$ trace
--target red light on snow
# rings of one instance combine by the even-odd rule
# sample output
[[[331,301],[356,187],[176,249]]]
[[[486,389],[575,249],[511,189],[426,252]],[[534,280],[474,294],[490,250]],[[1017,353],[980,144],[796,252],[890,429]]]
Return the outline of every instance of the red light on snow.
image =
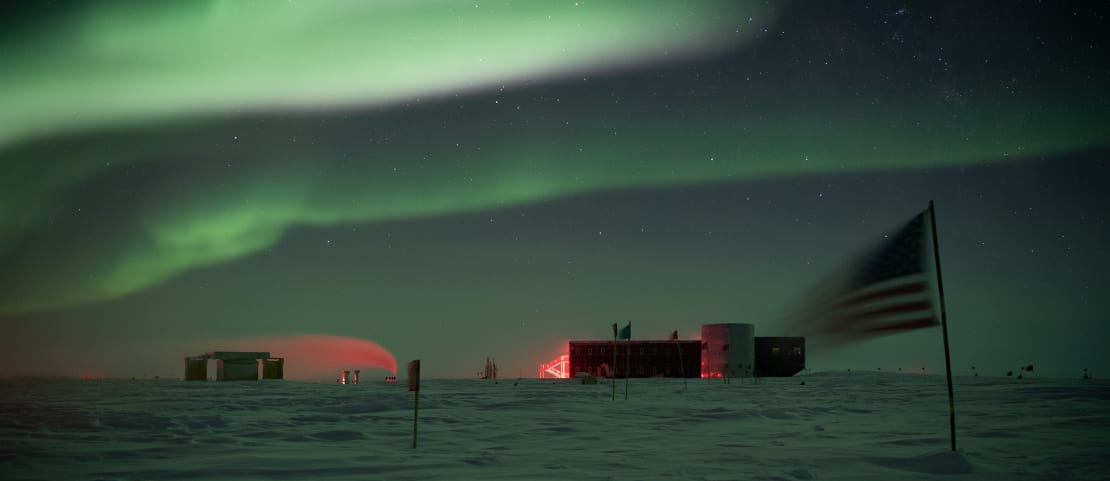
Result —
[[[106,376],[103,374],[97,374],[84,372],[77,375],[78,379],[83,380],[103,380]]]
[[[373,341],[344,336],[313,334],[301,334],[284,336],[267,336],[217,342],[221,350],[266,351],[284,359],[285,379],[301,379],[333,376],[336,371],[354,369],[380,368],[388,370],[392,374],[396,374],[397,362],[392,354],[386,349]],[[348,374],[346,381],[353,382],[353,378]]]

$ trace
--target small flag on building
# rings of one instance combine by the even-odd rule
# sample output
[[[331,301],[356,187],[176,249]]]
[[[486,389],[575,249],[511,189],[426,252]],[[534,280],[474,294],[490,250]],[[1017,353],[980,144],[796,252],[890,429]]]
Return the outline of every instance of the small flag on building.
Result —
[[[629,324],[622,328],[621,327],[619,334],[617,338],[623,340],[631,338],[631,324]]]
[[[788,319],[790,334],[832,343],[843,343],[888,334],[939,325],[933,309],[932,294],[926,269],[925,212],[916,216],[874,248],[851,262],[844,268],[836,272],[818,286],[823,290],[811,294],[804,307]]]

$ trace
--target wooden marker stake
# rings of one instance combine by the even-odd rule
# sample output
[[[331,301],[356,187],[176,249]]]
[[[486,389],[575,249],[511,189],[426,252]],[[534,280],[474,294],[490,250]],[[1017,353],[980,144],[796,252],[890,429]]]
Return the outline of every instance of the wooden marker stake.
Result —
[[[414,412],[413,441],[412,446],[415,450],[417,446],[418,409],[419,403],[419,394],[420,360],[413,360],[408,363],[408,390],[415,393],[414,402]]]

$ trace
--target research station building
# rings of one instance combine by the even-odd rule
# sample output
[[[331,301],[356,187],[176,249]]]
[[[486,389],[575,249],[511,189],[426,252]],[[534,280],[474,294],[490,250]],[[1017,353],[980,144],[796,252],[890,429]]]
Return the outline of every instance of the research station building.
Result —
[[[716,323],[701,325],[701,340],[624,340],[615,342],[610,340],[571,340],[568,344],[569,354],[565,371],[570,376],[580,373],[601,377],[700,377],[704,378],[791,377],[805,368],[805,337],[755,337],[753,325],[741,323]]]
[[[215,351],[185,358],[185,380],[192,381],[207,381],[208,360],[216,360],[216,380],[224,381],[258,380],[261,367],[261,379],[283,379],[284,358],[278,357],[271,357],[269,352],[253,352]]]

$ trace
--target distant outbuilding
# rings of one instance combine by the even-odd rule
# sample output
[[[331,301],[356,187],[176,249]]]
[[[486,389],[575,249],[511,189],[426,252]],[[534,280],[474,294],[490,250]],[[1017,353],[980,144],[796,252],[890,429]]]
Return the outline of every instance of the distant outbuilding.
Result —
[[[215,358],[217,365],[217,381],[225,381],[258,380],[261,365],[261,379],[283,379],[283,372],[284,358],[272,358],[269,352],[247,352],[215,351],[185,358],[185,381],[207,381],[207,361]]]

